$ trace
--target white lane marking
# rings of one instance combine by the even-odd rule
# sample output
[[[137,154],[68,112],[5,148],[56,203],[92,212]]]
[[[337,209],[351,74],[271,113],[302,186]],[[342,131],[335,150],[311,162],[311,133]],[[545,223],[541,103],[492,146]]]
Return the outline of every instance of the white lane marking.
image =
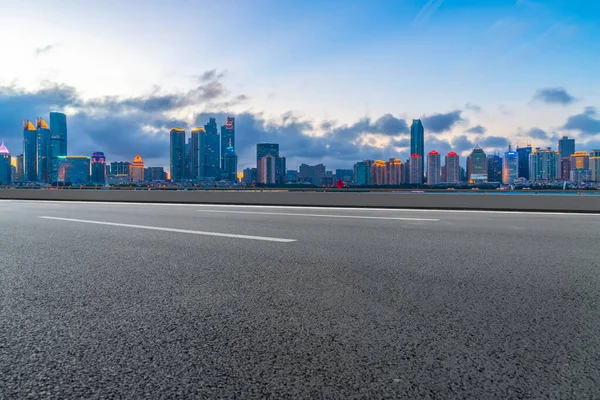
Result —
[[[98,221],[55,217],[45,216],[41,216],[38,218],[45,219],[93,224],[113,226],[161,231],[192,234],[210,236],[233,238],[253,240],[287,243],[298,241],[295,239],[276,238],[270,237],[256,236],[236,234],[232,234],[200,231],[180,229],[160,227],[140,225],[117,223]]]
[[[488,214],[509,214],[538,215],[542,216],[557,215],[586,217],[593,216],[600,216],[600,213],[570,212],[542,212],[487,210],[463,210],[441,209],[392,208],[331,207],[305,206],[285,206],[263,205],[246,205],[224,204],[201,204],[191,203],[187,204],[175,203],[125,202],[79,201],[36,200],[9,200],[10,202],[19,203],[55,203],[64,205],[75,204],[115,205],[138,206],[159,206],[196,207],[241,208],[293,209],[322,210],[358,211],[379,212],[406,212],[427,213],[431,212],[448,213],[465,213]],[[539,199],[543,198],[541,194]]]
[[[340,215],[324,214],[295,213],[262,212],[246,211],[216,210],[195,210],[198,212],[216,213],[239,214],[268,215],[293,216],[313,217],[328,218],[338,218],[361,219],[393,220],[419,221],[436,222],[440,221],[440,219],[419,218],[397,217],[389,217],[367,216]]]

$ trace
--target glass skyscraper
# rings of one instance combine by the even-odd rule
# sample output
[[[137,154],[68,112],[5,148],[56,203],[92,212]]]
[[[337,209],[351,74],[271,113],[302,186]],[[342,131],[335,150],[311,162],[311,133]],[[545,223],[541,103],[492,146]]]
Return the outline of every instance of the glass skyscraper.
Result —
[[[186,159],[185,154],[185,130],[180,128],[173,128],[170,132],[170,176],[172,181],[180,181],[184,179],[185,173],[185,163]]]
[[[498,155],[489,155],[487,160],[488,166],[487,165],[488,182],[502,182],[502,158]]]
[[[84,156],[57,156],[58,176],[57,182],[66,183],[70,183],[74,185],[84,185],[89,183],[90,175],[90,157]]]
[[[374,161],[367,160],[356,163],[354,167],[354,181],[356,185],[368,185],[371,183],[370,179],[371,173],[370,171],[372,162]]]
[[[191,179],[197,179],[203,176],[200,169],[201,162],[200,149],[201,149],[200,145],[202,138],[206,133],[205,129],[201,127],[197,127],[191,131],[191,137],[189,142],[190,162],[190,175],[189,175]]]
[[[24,139],[23,140],[23,182],[37,182],[37,131],[34,125],[27,119],[23,124]]]
[[[518,177],[518,154],[514,151],[511,150],[509,145],[509,151],[504,153],[502,164],[503,169],[502,172],[502,180],[503,184],[508,185],[512,185]]]
[[[531,174],[530,179],[534,181],[553,180],[558,179],[560,175],[559,173],[560,169],[560,159],[558,151],[554,151],[549,148],[545,149],[536,148],[531,154],[530,159],[530,172]]]
[[[67,120],[65,114],[58,112],[50,112],[49,118],[50,116],[51,146],[51,181],[53,182],[57,181],[57,156],[67,156]]]
[[[487,181],[487,156],[483,150],[477,146],[473,150],[467,160],[467,169],[468,181],[472,183],[479,183]]]
[[[220,179],[220,173],[221,160],[220,153],[220,136],[218,132],[215,118],[210,118],[208,123],[204,127],[205,133],[200,135],[200,170],[202,177],[213,178]]]
[[[569,139],[568,136],[563,136],[559,141],[558,145],[559,149],[559,154],[561,159],[566,157],[570,157],[571,155],[575,153],[575,139]]]
[[[224,171],[226,169],[225,164],[225,158],[228,152],[228,148],[232,147],[235,153],[235,118],[231,117],[227,117],[226,123],[221,127],[221,167]]]
[[[3,141],[0,147],[0,185],[10,185],[12,182],[12,173],[11,156]]]
[[[37,181],[39,182],[52,183],[52,165],[51,142],[51,132],[49,127],[45,121],[41,118],[36,119],[37,139]]]
[[[231,182],[237,182],[237,166],[238,158],[232,146],[229,146],[225,155],[223,170],[223,174],[225,179]]]
[[[92,154],[91,163],[91,182],[95,184],[106,184],[106,162],[105,156],[103,152],[96,152]]]
[[[518,161],[518,178],[524,178],[528,180],[530,179],[530,164],[529,159],[532,152],[532,146],[527,146],[525,147],[517,147]]]
[[[424,128],[420,119],[413,119],[413,121],[410,130],[410,146],[411,156],[417,154],[421,156],[420,161],[421,162],[420,169],[421,173],[425,172],[424,171]],[[411,177],[413,174],[411,171]]]

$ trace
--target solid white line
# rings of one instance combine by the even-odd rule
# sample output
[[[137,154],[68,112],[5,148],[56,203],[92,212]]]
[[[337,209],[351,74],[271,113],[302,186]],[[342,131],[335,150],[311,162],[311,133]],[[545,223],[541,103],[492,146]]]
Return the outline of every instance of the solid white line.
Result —
[[[226,210],[228,211],[214,210],[195,210],[199,212],[216,213],[239,214],[269,215],[292,216],[312,217],[329,218],[338,218],[361,219],[393,220],[419,221],[436,222],[440,221],[440,219],[417,218],[399,217],[388,217],[366,216],[341,215],[321,214],[299,213],[282,213],[243,211],[234,211]]]
[[[505,211],[483,210],[460,210],[438,209],[389,208],[371,208],[349,207],[329,207],[307,206],[283,206],[261,205],[245,205],[223,204],[199,204],[191,203],[187,204],[175,203],[156,203],[134,202],[115,202],[81,201],[34,200],[8,200],[11,202],[17,203],[21,202],[28,203],[54,203],[67,205],[72,204],[86,204],[105,205],[109,206],[113,205],[140,206],[157,206],[170,207],[174,206],[181,207],[205,207],[228,208],[263,208],[272,209],[327,210],[356,211],[381,212],[407,212],[426,213],[430,212],[449,213],[464,213],[487,214],[511,214],[548,216],[557,215],[587,217],[592,216],[600,216],[600,213],[554,212]]]
[[[113,226],[151,230],[172,232],[211,236],[233,238],[254,240],[275,242],[288,243],[298,241],[293,239],[278,238],[246,235],[210,232],[191,230],[179,229],[129,224],[117,223],[98,221],[56,217],[44,216],[40,216],[39,218],[51,220],[55,220],[73,222]]]

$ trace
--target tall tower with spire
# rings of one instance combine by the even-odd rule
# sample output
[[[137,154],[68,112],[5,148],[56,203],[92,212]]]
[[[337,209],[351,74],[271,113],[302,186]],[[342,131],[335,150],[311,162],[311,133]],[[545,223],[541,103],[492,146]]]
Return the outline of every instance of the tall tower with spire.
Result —
[[[4,139],[0,146],[0,185],[10,185],[12,182],[11,160],[11,156],[9,152],[4,143]]]

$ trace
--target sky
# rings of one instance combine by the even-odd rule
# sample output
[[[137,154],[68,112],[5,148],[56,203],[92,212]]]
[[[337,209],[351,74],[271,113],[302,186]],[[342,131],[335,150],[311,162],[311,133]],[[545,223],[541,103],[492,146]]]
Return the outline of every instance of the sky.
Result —
[[[256,142],[277,142],[291,170],[301,163],[324,163],[328,169],[347,168],[362,159],[409,158],[409,128],[413,119],[423,119],[426,151],[455,151],[466,157],[477,144],[487,152],[504,151],[511,146],[557,147],[558,138],[565,135],[576,138],[578,151],[600,147],[600,3],[586,0],[227,0],[212,1],[104,0],[0,0],[0,136],[13,155],[22,154],[22,120],[48,116],[49,111],[63,111],[68,115],[69,155],[87,155],[104,150],[108,161],[132,160],[139,153],[148,166],[169,166],[169,129],[176,126],[190,130],[215,117],[220,126],[228,115],[236,116],[236,144],[240,170],[254,165]]]

